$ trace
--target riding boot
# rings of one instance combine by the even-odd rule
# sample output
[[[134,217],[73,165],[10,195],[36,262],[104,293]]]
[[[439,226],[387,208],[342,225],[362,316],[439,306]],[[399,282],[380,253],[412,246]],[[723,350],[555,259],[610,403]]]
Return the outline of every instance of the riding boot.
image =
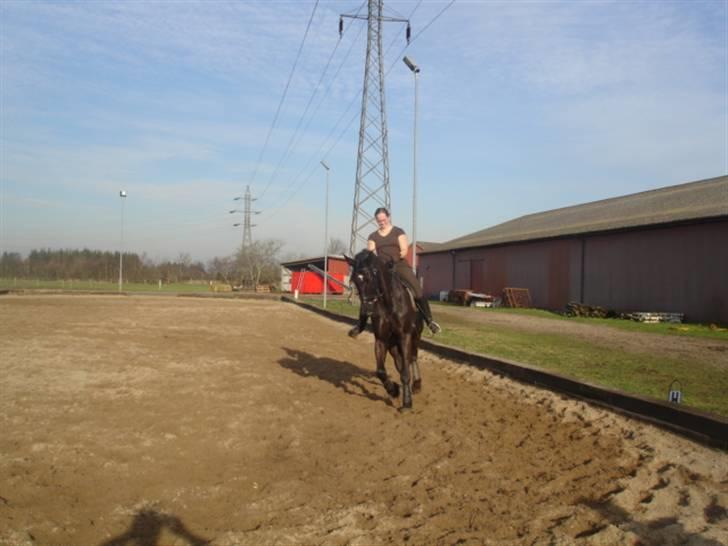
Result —
[[[438,334],[441,330],[439,324],[432,319],[432,315],[428,300],[424,298],[415,298],[415,303],[423,318],[433,334]]]

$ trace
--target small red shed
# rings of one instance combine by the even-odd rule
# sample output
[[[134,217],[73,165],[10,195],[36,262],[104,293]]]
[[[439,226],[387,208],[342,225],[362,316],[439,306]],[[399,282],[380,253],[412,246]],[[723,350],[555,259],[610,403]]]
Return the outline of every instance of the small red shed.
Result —
[[[281,263],[281,291],[293,293],[297,290],[299,294],[323,294],[323,276],[325,257],[320,256]],[[343,255],[329,255],[328,260],[328,270],[327,293],[332,294],[342,294],[344,290],[344,285],[348,285],[349,279],[349,266]]]

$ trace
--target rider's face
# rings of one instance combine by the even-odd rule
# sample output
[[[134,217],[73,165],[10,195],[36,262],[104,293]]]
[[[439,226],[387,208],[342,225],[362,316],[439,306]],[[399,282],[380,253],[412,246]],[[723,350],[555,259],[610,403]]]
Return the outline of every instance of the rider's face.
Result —
[[[376,215],[376,221],[380,229],[383,229],[389,226],[390,220],[390,218],[384,213],[380,213]]]

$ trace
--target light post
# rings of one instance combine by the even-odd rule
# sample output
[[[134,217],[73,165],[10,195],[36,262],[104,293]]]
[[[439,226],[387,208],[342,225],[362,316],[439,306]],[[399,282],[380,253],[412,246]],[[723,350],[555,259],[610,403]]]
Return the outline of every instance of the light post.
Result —
[[[326,171],[326,181],[325,204],[325,220],[324,243],[324,272],[323,283],[324,281],[323,290],[323,304],[324,310],[327,306],[328,261],[328,208],[329,186],[329,173],[330,169],[324,160],[319,161]]]
[[[414,76],[415,87],[414,96],[414,118],[413,141],[413,193],[412,216],[412,246],[413,250],[412,257],[412,263],[413,269],[416,275],[417,269],[417,246],[416,223],[417,199],[417,128],[418,106],[418,76],[420,72],[420,68],[409,56],[404,56],[403,61],[412,72]]]
[[[120,190],[119,195],[121,199],[121,213],[120,252],[119,272],[118,291],[121,292],[123,283],[123,261],[124,239],[124,203],[128,193],[124,190]]]

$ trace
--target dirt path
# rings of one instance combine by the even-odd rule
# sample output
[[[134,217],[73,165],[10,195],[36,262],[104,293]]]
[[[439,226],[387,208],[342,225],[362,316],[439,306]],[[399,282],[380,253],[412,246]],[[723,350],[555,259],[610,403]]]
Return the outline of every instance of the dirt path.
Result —
[[[367,334],[354,341],[345,336],[346,327],[285,303],[160,298],[11,296],[0,298],[0,544],[87,546],[286,544],[719,544],[728,544],[728,456],[605,411],[433,357],[422,357],[425,389],[409,414],[398,413],[373,375],[372,340]]]
[[[650,353],[676,359],[709,363],[728,371],[728,342],[710,338],[701,338],[682,336],[672,336],[626,331],[602,325],[594,325],[575,322],[522,315],[489,312],[476,309],[441,306],[435,308],[437,316],[447,316],[487,325],[495,325],[524,331],[572,336],[583,339],[595,344],[634,353]]]

